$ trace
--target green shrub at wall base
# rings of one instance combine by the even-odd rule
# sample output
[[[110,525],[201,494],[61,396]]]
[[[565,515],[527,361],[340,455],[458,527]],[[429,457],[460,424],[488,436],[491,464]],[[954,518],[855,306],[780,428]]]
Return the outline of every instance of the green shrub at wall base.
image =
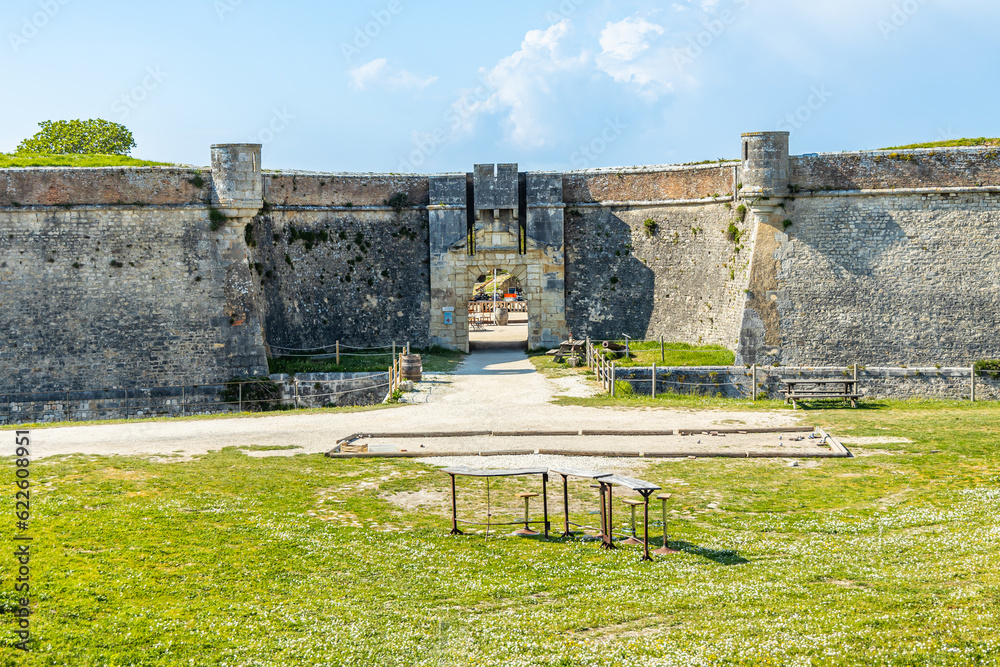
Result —
[[[221,228],[225,223],[227,219],[223,213],[214,207],[209,207],[209,213],[210,227],[213,232]]]

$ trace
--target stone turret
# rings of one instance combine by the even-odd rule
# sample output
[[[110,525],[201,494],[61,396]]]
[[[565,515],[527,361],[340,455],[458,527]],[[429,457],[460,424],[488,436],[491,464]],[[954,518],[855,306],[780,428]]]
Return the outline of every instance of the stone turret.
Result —
[[[748,198],[781,198],[788,195],[789,172],[789,133],[781,131],[746,133],[742,134],[742,196]]]
[[[251,217],[257,214],[263,206],[263,182],[261,170],[261,144],[222,144],[211,146],[213,183],[212,204],[228,218]]]

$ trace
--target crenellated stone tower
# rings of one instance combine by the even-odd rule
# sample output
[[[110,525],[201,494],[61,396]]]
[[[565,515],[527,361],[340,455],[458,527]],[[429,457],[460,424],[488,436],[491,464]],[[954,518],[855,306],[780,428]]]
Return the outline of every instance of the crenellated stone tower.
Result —
[[[262,322],[255,299],[256,292],[248,258],[249,250],[246,244],[244,230],[263,207],[263,182],[260,159],[261,144],[224,144],[211,146],[212,184],[210,223],[216,234],[218,261],[225,269],[225,295],[224,316],[220,318],[222,341],[227,356],[245,365],[248,376],[262,376],[268,373],[265,353]],[[220,225],[215,219],[216,211],[224,216],[228,222]]]
[[[750,228],[753,232],[753,251],[749,273],[750,278],[737,351],[737,362],[748,364],[771,364],[780,360],[782,345],[780,318],[782,308],[787,306],[783,292],[777,289],[780,269],[782,245],[789,241],[783,225],[784,213],[782,205],[789,194],[789,132],[749,132],[742,135],[741,158],[742,197],[750,220]]]

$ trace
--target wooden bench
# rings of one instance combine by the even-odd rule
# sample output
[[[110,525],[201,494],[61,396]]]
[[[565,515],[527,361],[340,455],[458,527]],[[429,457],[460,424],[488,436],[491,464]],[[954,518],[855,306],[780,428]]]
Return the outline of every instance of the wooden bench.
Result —
[[[792,402],[793,409],[797,409],[797,402],[806,399],[841,399],[851,402],[852,407],[857,407],[857,401],[861,396],[859,390],[859,382],[857,377],[851,378],[807,378],[785,379],[781,381],[785,386],[784,392],[786,404]],[[837,385],[842,385],[842,391]]]

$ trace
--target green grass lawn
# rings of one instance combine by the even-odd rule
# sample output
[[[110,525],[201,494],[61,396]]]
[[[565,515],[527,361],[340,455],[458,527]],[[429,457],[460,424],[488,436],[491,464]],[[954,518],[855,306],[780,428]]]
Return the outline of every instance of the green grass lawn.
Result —
[[[659,366],[730,366],[734,363],[735,353],[719,345],[706,345],[698,346],[676,342],[664,342],[662,352],[660,342],[652,341],[638,341],[629,344],[630,357],[613,358],[611,353],[606,353],[609,360],[614,360],[618,367],[648,367],[655,363]],[[550,374],[565,369],[571,372],[582,372],[569,369],[564,362],[555,362],[553,357],[546,355],[547,349],[531,350],[528,355],[538,371]],[[594,341],[595,347],[600,348],[600,341]],[[623,345],[625,341],[613,341]]]
[[[40,154],[10,154],[0,153],[0,168],[33,167],[116,167],[161,166],[173,166],[169,163],[148,161],[119,155],[77,154],[44,155]]]
[[[357,355],[345,353],[341,355],[341,364],[337,364],[335,359],[320,359],[285,357],[269,359],[269,370],[270,374],[281,373],[293,374],[297,373],[374,372],[386,371],[392,363],[392,352],[381,353],[376,352],[363,352]],[[412,353],[421,355],[422,370],[426,373],[446,373],[454,371],[466,356],[464,353],[437,347],[425,349],[413,349]]]
[[[642,564],[634,547],[605,553],[591,542],[447,535],[447,476],[417,461],[337,461],[311,455],[257,459],[231,448],[189,462],[155,463],[139,458],[75,456],[32,463],[34,649],[28,660],[11,648],[13,596],[9,576],[0,591],[0,664],[9,665],[863,665],[991,665],[1000,663],[1000,579],[997,514],[1000,504],[1000,405],[907,402],[807,412],[808,419],[841,435],[906,437],[911,443],[850,446],[858,458],[825,460],[789,469],[782,460],[703,459],[653,463],[634,473],[671,491],[671,545],[681,553]],[[515,491],[537,488],[537,480],[507,479],[490,483],[494,520],[508,520],[520,512]],[[460,481],[460,510],[468,517],[484,515],[485,488],[475,480]],[[593,491],[582,481],[572,488],[574,518],[595,523]],[[434,494],[431,506],[403,507],[418,491]],[[0,540],[8,574],[14,545],[7,529]],[[558,515],[562,495],[550,485],[550,511]],[[616,524],[627,515],[616,501]]]
[[[917,149],[922,148],[972,147],[981,146],[1000,146],[1000,138],[994,138],[981,137],[977,138],[967,138],[920,143],[884,148],[879,150]]]

